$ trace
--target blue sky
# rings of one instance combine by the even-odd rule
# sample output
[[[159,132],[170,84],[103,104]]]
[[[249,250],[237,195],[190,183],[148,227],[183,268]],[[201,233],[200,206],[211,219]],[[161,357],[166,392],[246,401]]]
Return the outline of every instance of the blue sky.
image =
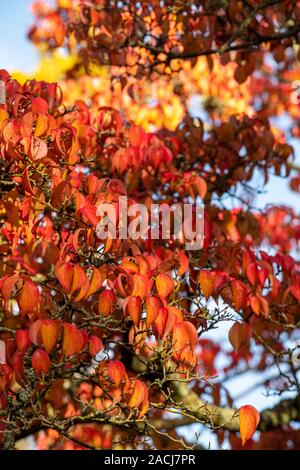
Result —
[[[33,0],[2,0],[1,5],[0,30],[0,68],[4,68],[9,71],[14,70],[30,71],[33,70],[38,62],[38,55],[34,47],[26,38],[27,31],[32,23],[32,18],[29,7]]]
[[[32,22],[32,18],[29,7],[33,0],[2,0],[1,5],[0,30],[0,69],[3,68],[9,71],[19,70],[27,72],[33,72],[38,62],[38,54],[32,44],[27,40],[26,35],[28,29]],[[300,205],[300,195],[291,192],[288,188],[287,180],[282,179],[274,176],[270,180],[269,185],[265,188],[266,193],[258,197],[256,202],[261,208],[268,204],[289,205],[299,210]],[[252,393],[247,396],[247,402],[252,404],[260,409],[271,404],[274,399],[268,399],[263,396],[263,389],[259,392]],[[256,381],[256,374],[249,374],[248,378],[243,381],[233,381],[232,385],[229,387],[234,396]],[[296,160],[300,164],[300,147],[298,143],[294,141],[289,143],[295,144]],[[225,336],[223,327],[219,333],[219,336],[214,331],[214,338],[221,341]],[[246,402],[244,396],[242,401],[237,401],[236,405],[240,406]],[[281,120],[280,123],[283,128],[286,124],[285,120]]]

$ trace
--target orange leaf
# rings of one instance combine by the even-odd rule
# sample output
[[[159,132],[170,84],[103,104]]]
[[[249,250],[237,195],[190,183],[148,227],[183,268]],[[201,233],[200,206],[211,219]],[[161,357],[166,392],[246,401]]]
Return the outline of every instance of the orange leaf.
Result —
[[[82,287],[86,282],[86,276],[85,272],[78,263],[74,267],[72,284],[71,286],[70,293],[72,294],[76,291],[82,288]]]
[[[127,257],[123,259],[121,263],[122,268],[127,269],[125,270],[129,273],[137,273],[139,272],[139,268],[135,261],[135,259],[130,257]]]
[[[42,320],[41,322],[40,331],[42,342],[45,349],[48,354],[51,352],[56,345],[58,337],[58,327],[57,323],[53,320]]]
[[[132,295],[135,296],[140,296],[142,300],[143,299],[148,295],[149,295],[152,285],[152,280],[147,278],[145,275],[137,274],[136,273],[133,277],[133,286]]]
[[[25,191],[32,195],[34,195],[34,194],[30,180],[28,173],[28,169],[26,167],[22,174],[22,184]]]
[[[156,288],[159,295],[163,297],[168,297],[168,296],[172,291],[174,287],[174,281],[171,276],[165,273],[161,272],[160,272],[156,278],[155,285],[156,283]]]
[[[99,296],[98,307],[98,311],[100,315],[108,316],[112,314],[116,301],[116,297],[113,291],[111,290],[104,290]]]
[[[31,145],[29,151],[29,152],[33,159],[37,160],[40,159],[44,158],[47,154],[48,153],[48,149],[46,141],[36,138],[31,140]]]
[[[252,405],[246,405],[241,407],[239,411],[240,431],[243,446],[246,442],[246,441],[250,439],[254,433],[259,423],[260,419],[260,415],[258,411]]]
[[[178,275],[181,276],[187,272],[189,268],[189,260],[184,251],[180,251],[178,254],[178,258],[180,265],[178,271]]]
[[[200,176],[196,176],[194,180],[192,185],[195,186],[196,189],[198,194],[200,195],[201,199],[204,199],[207,192],[207,184],[205,180],[201,177]]]
[[[258,295],[260,302],[260,313],[266,318],[268,317],[269,313],[269,302],[263,297],[259,295]]]
[[[38,116],[36,122],[34,134],[35,137],[39,137],[45,133],[47,131],[48,127],[48,119],[46,115],[42,114],[38,114]]]
[[[179,321],[183,321],[183,315],[181,310],[174,306],[168,306],[167,308],[169,313],[173,314]]]
[[[13,275],[4,278],[0,281],[2,281],[1,289],[1,293],[3,297],[6,301],[10,299],[11,295],[15,285],[19,278],[19,276],[17,275]]]
[[[88,176],[87,180],[88,190],[88,194],[97,194],[98,190],[99,192],[100,185],[100,181],[97,176],[96,176],[92,174]]]
[[[134,324],[137,325],[140,323],[141,316],[142,310],[142,302],[141,297],[137,296],[130,296],[128,299],[127,306],[127,310]]]
[[[83,338],[80,332],[74,324],[68,323],[64,323],[63,330],[63,337],[62,350],[64,355],[67,356],[72,356],[79,352],[83,349]]]
[[[139,353],[140,348],[144,345],[146,337],[147,337],[147,333],[145,330],[145,323],[141,322],[138,327],[137,329],[137,327],[133,325],[130,330],[128,336],[129,342],[134,345],[135,349],[134,349],[137,354]]]
[[[114,287],[118,294],[123,297],[127,297],[129,295],[136,295],[138,294],[133,294],[133,276],[124,274],[125,273],[119,273],[114,282]]]
[[[146,329],[150,329],[149,328],[155,320],[159,312],[161,305],[160,301],[155,297],[154,296],[150,296],[146,298]]]
[[[167,308],[161,308],[159,311],[158,315],[153,324],[153,328],[155,336],[164,339],[172,330],[176,321],[176,316],[171,312],[169,312]]]
[[[145,415],[149,408],[148,392],[147,394],[147,398],[145,395],[145,397],[140,408],[140,411],[138,417],[139,419],[143,417]]]
[[[125,367],[122,362],[118,361],[110,361],[108,367],[107,372],[109,376],[115,384],[117,388],[119,386],[123,378],[126,378],[126,372]]]
[[[55,268],[55,274],[58,280],[64,289],[68,292],[70,291],[73,279],[73,266],[69,263],[65,263]]]
[[[260,301],[258,297],[258,296],[253,295],[250,299],[250,305],[252,310],[255,314],[259,316],[260,314]]]
[[[139,380],[135,380],[133,391],[128,406],[131,408],[139,407],[144,400],[148,395],[148,391],[146,386],[143,382]]]
[[[89,297],[98,291],[98,290],[102,285],[105,279],[105,275],[104,272],[94,267],[93,270],[93,274],[90,282],[90,286],[88,291],[86,295],[87,299]]]
[[[137,146],[141,145],[145,136],[145,132],[142,127],[134,125],[133,124],[130,128],[129,134],[130,144],[133,146]]]
[[[56,27],[54,32],[54,36],[56,43],[57,46],[60,47],[63,45],[66,34],[65,28],[63,24],[62,23],[58,23]]]
[[[18,302],[20,310],[21,310],[22,314],[25,314],[32,311],[38,304],[39,300],[39,291],[37,286],[34,282],[30,280],[29,280],[24,281],[24,282]]]
[[[190,322],[186,321],[180,321],[174,324],[173,331],[173,346],[174,356],[178,361],[187,362],[191,362],[193,361],[196,344],[197,344],[198,336],[196,329]]]
[[[198,277],[198,281],[200,285],[202,291],[206,299],[207,300],[215,291],[215,275],[214,273],[207,270],[201,270]]]
[[[85,276],[85,280],[82,285],[76,296],[75,298],[74,296],[74,301],[80,301],[80,300],[85,298],[88,297],[88,292],[90,288],[90,282],[86,275]]]
[[[68,404],[65,412],[64,415],[65,418],[69,418],[75,416],[76,416],[76,410],[73,404],[74,403],[69,402]]]

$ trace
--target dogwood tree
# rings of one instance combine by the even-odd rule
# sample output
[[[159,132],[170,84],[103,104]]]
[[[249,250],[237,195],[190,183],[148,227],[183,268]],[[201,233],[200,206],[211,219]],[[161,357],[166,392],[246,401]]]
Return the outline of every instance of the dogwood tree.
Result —
[[[57,49],[64,47],[69,56],[62,59],[63,67],[57,71],[59,83],[47,83],[48,68],[40,67],[44,80],[17,80],[1,70],[0,141],[1,240],[0,249],[0,441],[3,449],[14,449],[20,439],[32,435],[39,449],[199,449],[198,437],[180,429],[198,424],[200,431],[208,427],[217,437],[220,446],[255,449],[300,448],[300,406],[297,346],[300,313],[299,216],[291,207],[255,208],[255,197],[273,174],[290,179],[291,190],[299,191],[299,169],[294,163],[289,137],[299,135],[297,84],[299,49],[300,2],[274,0],[151,1],[57,0],[54,8],[40,1],[32,5],[36,19],[28,37],[43,51],[45,63],[58,70]],[[177,234],[174,217],[171,221],[167,238],[158,219],[156,237],[150,217],[143,234],[140,230],[141,215],[130,211],[137,204],[150,215],[153,205],[169,207],[191,205],[194,212],[185,222],[195,229],[195,212],[201,201],[204,207],[200,247],[192,243],[184,229]],[[238,410],[226,384],[231,377],[244,377],[249,370],[255,371],[260,382],[279,399],[274,407],[258,411],[248,402]],[[125,225],[119,209],[123,197],[127,202],[126,224],[134,228],[130,236],[120,236]],[[230,329],[224,345],[213,339],[215,330],[229,323]],[[276,118],[285,115],[290,126],[285,133],[276,125]],[[99,208],[104,206],[115,210],[115,221]],[[200,101],[201,115],[194,115]],[[98,235],[105,226],[106,237]]]

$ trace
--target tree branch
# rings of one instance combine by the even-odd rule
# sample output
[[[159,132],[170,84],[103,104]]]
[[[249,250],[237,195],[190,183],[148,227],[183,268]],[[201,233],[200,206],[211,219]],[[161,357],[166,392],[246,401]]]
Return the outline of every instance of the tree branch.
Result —
[[[171,386],[172,392],[172,397],[174,404],[182,409],[186,413],[196,421],[206,425],[212,428],[222,428],[234,432],[239,431],[239,413],[236,409],[217,406],[210,404],[199,398],[197,394],[188,388],[187,384],[183,382],[173,382]],[[280,427],[284,425],[288,424],[292,421],[300,421],[300,394],[292,399],[286,399],[281,401],[272,408],[265,409],[260,413],[261,419],[258,428],[261,431],[265,431]]]

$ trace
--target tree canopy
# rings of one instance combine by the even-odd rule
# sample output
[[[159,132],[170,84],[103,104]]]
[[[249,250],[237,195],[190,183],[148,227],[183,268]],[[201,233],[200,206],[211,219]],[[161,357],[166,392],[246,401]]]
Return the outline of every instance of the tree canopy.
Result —
[[[2,449],[16,449],[21,438],[32,436],[38,449],[189,449],[206,447],[201,439],[201,429],[209,428],[216,436],[220,447],[258,449],[300,449],[300,395],[298,346],[300,309],[299,214],[289,205],[256,207],[257,195],[265,188],[273,174],[288,181],[292,191],[300,192],[300,177],[289,138],[299,138],[299,108],[297,86],[299,63],[300,2],[295,0],[122,1],[106,0],[57,0],[54,7],[40,1],[33,3],[34,23],[27,36],[41,52],[41,66],[31,78],[1,70],[0,141],[0,439]],[[117,216],[117,236],[112,235],[106,214],[98,212],[104,203],[119,211],[121,197],[127,199],[129,208],[140,203],[150,214],[153,204],[167,206],[204,203],[202,247],[188,250],[186,232],[176,236],[171,226],[169,237],[154,237],[148,226],[146,236],[121,238],[122,223]],[[257,387],[262,385],[278,400],[274,407],[258,411],[247,401],[239,410],[226,385],[231,378],[243,377],[251,370],[257,373]],[[230,324],[225,343],[213,338],[216,330]],[[198,424],[200,439],[181,429]],[[108,237],[99,238],[99,224],[108,226]],[[280,118],[286,119],[285,129],[280,128]],[[128,222],[135,223],[132,213]]]

